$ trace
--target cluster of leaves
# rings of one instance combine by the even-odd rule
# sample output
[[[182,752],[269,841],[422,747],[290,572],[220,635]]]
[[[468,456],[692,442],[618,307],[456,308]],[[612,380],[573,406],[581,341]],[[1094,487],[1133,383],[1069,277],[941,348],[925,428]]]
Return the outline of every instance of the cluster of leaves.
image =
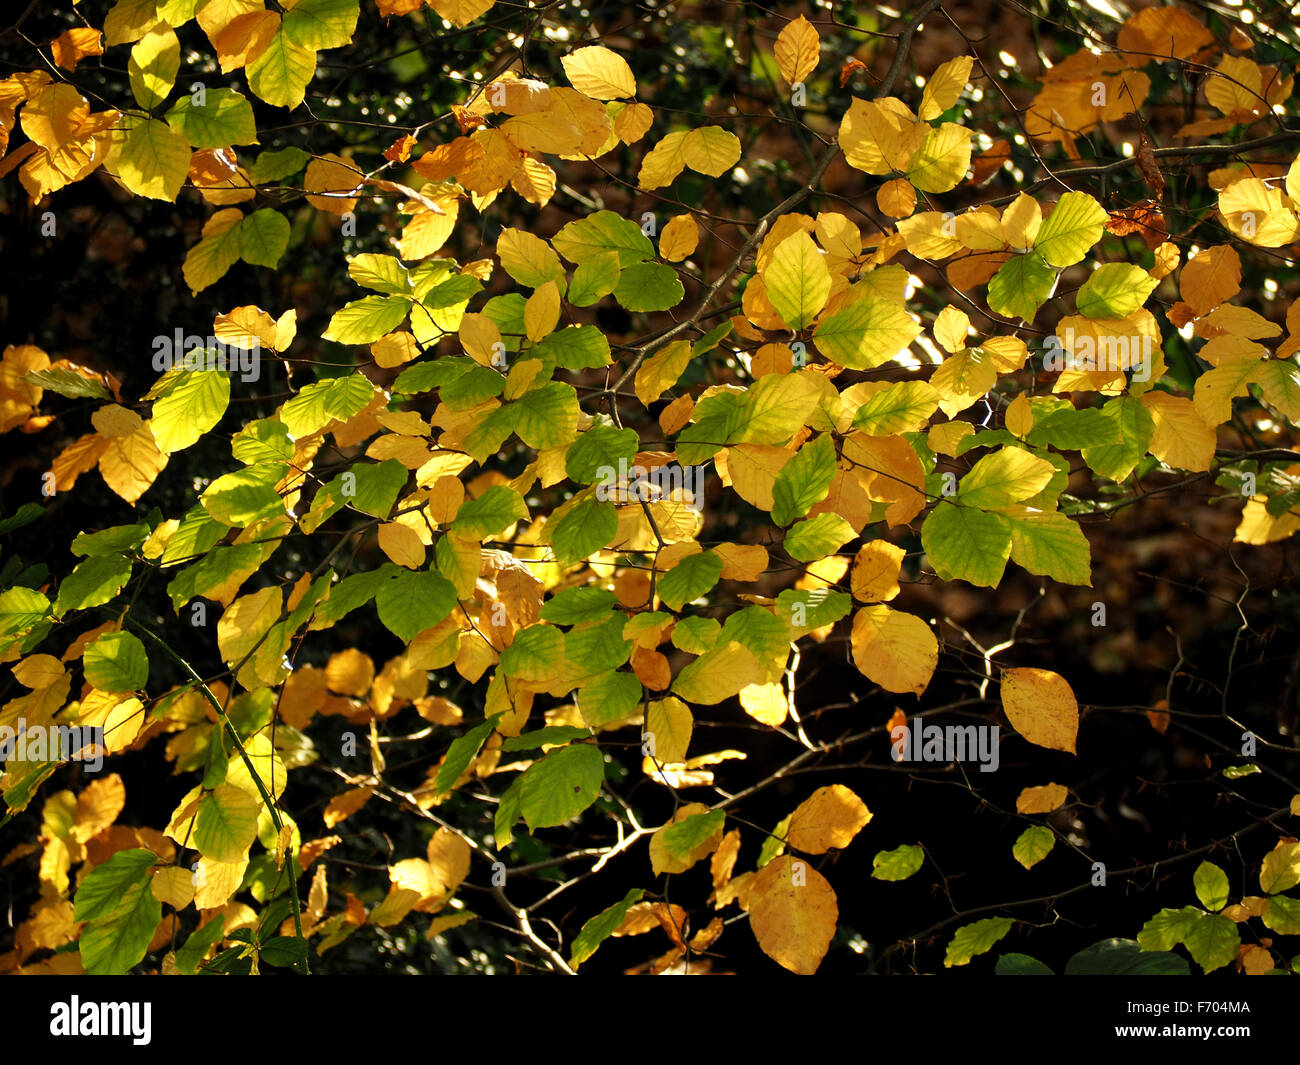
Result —
[[[286,369],[284,393],[250,390],[228,368],[177,359],[145,390],[26,342],[7,346],[0,369],[0,429],[41,435],[56,425],[57,395],[84,405],[92,429],[59,446],[42,481],[48,498],[77,494],[93,469],[122,502],[124,520],[90,521],[55,574],[9,562],[0,575],[0,652],[25,692],[0,708],[0,724],[35,734],[62,725],[99,727],[110,759],[156,744],[192,787],[150,827],[121,825],[126,785],[116,772],[77,790],[40,790],[63,763],[46,749],[9,757],[0,787],[10,818],[43,798],[39,838],[8,851],[6,863],[39,854],[39,894],[5,958],[10,968],[125,973],[152,956],[165,972],[298,970],[357,932],[411,927],[426,913],[430,939],[477,920],[464,895],[478,884],[544,966],[576,970],[607,938],[664,929],[671,946],[647,971],[702,965],[740,913],[762,952],[793,973],[815,972],[837,935],[837,892],[812,859],[847,847],[874,817],[845,784],[815,787],[770,831],[742,818],[747,790],[706,801],[719,767],[749,752],[711,748],[700,719],[733,698],[751,723],[812,753],[886,734],[904,713],[846,738],[821,736],[796,697],[800,656],[846,632],[853,665],[875,691],[924,697],[941,661],[935,622],[895,604],[917,580],[998,588],[1011,565],[1046,582],[1091,587],[1090,545],[1081,525],[1154,477],[1250,475],[1236,540],[1264,546],[1300,529],[1300,455],[1289,450],[1300,415],[1300,301],[1281,314],[1229,302],[1241,291],[1241,249],[1290,249],[1300,238],[1300,166],[1287,116],[1294,78],[1177,7],[1146,8],[1051,66],[1012,140],[975,125],[996,78],[972,54],[948,58],[908,88],[899,79],[914,34],[939,3],[916,4],[866,55],[889,69],[833,115],[805,118],[822,151],[793,192],[736,221],[701,205],[700,190],[751,163],[725,115],[684,129],[619,51],[599,42],[555,49],[555,76],[537,76],[523,60],[538,21],[523,23],[491,72],[460,80],[449,112],[378,148],[314,117],[303,101],[331,53],[404,18],[437,32],[486,33],[491,0],[280,0],[117,0],[101,19],[33,44],[43,59],[0,80],[0,163],[40,211],[91,178],[126,196],[203,207],[202,229],[177,267],[193,298],[241,272],[274,270],[321,218],[354,235],[360,218],[384,217],[388,235],[345,260],[352,291],[316,330],[292,307],[241,303],[214,317],[211,339]],[[1295,963],[1238,933],[1252,919],[1280,936],[1300,933],[1300,844],[1285,838],[1262,857],[1261,891],[1229,907],[1227,876],[1208,862],[1195,875],[1199,907],[1160,911],[1131,945],[1098,944],[1113,972],[1183,944],[1200,967],[1280,972]],[[558,890],[523,908],[507,898],[512,868],[529,865],[536,837],[578,823],[602,842],[535,863],[544,868],[596,856],[593,873],[642,844],[640,886],[553,945],[528,920]],[[1242,161],[1227,144],[1156,150],[1144,135],[1118,160],[1027,182],[1020,163],[1084,159],[1091,136],[1184,89],[1183,72],[1199,72],[1184,140],[1280,126],[1252,142],[1269,161]],[[994,668],[982,660],[1007,723],[1030,746],[1074,754],[1081,713],[1068,679],[1045,668]],[[393,858],[380,890],[329,864],[341,826],[384,804],[433,831],[423,856]],[[861,57],[827,65],[817,23],[785,18],[760,57],[795,101],[871,80]],[[1193,157],[1205,148],[1214,200],[1181,227],[1213,222],[1224,235],[1187,258],[1165,219],[1163,161]],[[556,192],[635,158],[634,193],[674,207],[665,225],[591,201],[578,218],[547,228]],[[1066,787],[1026,787],[1016,812],[1041,819],[1013,844],[1026,869],[1053,849]],[[294,773],[314,764],[342,785],[323,811],[326,834],[306,839],[285,792]],[[187,449],[230,447],[173,511],[141,504]],[[943,965],[964,965],[1005,937],[1015,919],[998,915],[955,930]],[[383,662],[329,639],[371,617],[401,649]],[[875,854],[873,877],[892,883],[918,874],[926,852],[907,842]],[[1044,365],[1047,338],[1074,352],[1150,352],[1147,364]],[[394,742],[423,744],[434,764],[410,787],[387,770]],[[1138,168],[1151,198],[1108,207],[1103,177]],[[665,883],[708,861],[707,897],[670,903]],[[163,577],[171,617],[153,619],[136,602],[150,578]],[[630,795],[640,785],[670,795],[673,815],[656,823]],[[876,202],[868,215],[828,186],[856,173]],[[190,647],[212,641],[224,668],[202,677]],[[633,342],[607,323],[612,312],[647,326]],[[5,523],[6,533],[42,516],[34,500]],[[916,273],[947,280],[953,302],[918,284]],[[521,202],[538,210],[515,226],[495,221]],[[299,119],[313,126],[314,151],[291,142]],[[999,971],[1038,971],[1024,955],[1005,955]],[[655,475],[648,486],[611,476],[638,467]],[[1240,455],[1220,448],[1220,434],[1250,441]],[[214,642],[200,619],[220,606]]]

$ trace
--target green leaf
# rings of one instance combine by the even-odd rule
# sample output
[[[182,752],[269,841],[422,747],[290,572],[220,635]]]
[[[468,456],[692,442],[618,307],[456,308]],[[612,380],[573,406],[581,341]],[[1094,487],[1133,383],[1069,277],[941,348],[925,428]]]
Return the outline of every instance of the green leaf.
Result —
[[[271,40],[265,52],[247,68],[248,83],[252,92],[265,102],[274,106],[294,108],[303,102],[306,87],[314,75],[316,66],[316,51],[290,41],[282,25]]]
[[[338,377],[304,386],[295,397],[284,404],[279,415],[292,438],[297,439],[310,435],[334,420],[345,421],[363,410],[371,401],[374,395],[373,387],[367,378],[358,371]]]
[[[1240,938],[1234,923],[1223,915],[1206,913],[1195,907],[1188,906],[1178,910],[1164,908],[1147,922],[1138,934],[1138,943],[1143,951],[1167,951],[1181,942],[1207,973],[1230,963],[1236,957],[1240,944]]]
[[[193,846],[205,857],[220,862],[237,862],[243,860],[257,834],[257,824],[261,803],[242,789],[230,784],[222,784],[204,796],[200,802],[194,826]]]
[[[390,631],[405,643],[409,643],[419,633],[437,624],[451,614],[457,602],[456,588],[441,574],[435,571],[407,571],[403,570],[380,587],[375,597],[379,619]]]
[[[274,487],[289,469],[284,463],[267,463],[226,474],[212,482],[200,498],[202,507],[217,520],[232,527],[245,527],[253,522],[285,511],[285,504]]]
[[[88,378],[82,374],[69,369],[47,369],[23,374],[23,380],[68,398],[85,398],[112,399],[111,394],[99,380]]]
[[[958,493],[959,503],[983,509],[999,510],[1031,497],[1047,485],[1054,472],[1053,464],[1017,447],[1006,447],[980,459],[962,479]]]
[[[1167,951],[1143,951],[1136,941],[1111,937],[1074,954],[1065,965],[1065,975],[1089,976],[1094,975],[1190,975],[1190,966],[1181,956]]]
[[[580,411],[577,396],[573,386],[560,382],[551,382],[524,394],[509,405],[513,428],[521,440],[530,447],[540,450],[569,443],[575,438]]]
[[[749,606],[729,614],[717,637],[717,642],[723,644],[734,640],[747,648],[761,661],[784,659],[794,635],[788,617],[759,606]]]
[[[1041,576],[1047,576],[1061,583],[1091,587],[1090,545],[1079,524],[1060,512],[1012,511],[1005,514],[1011,530],[1011,559],[1029,572]]]
[[[1268,906],[1261,919],[1266,926],[1276,932],[1288,935],[1300,934],[1300,900],[1282,895],[1274,895],[1268,899]]]
[[[1102,237],[1105,225],[1109,218],[1108,212],[1091,196],[1084,192],[1072,191],[1064,194],[1057,202],[1052,212],[1042,224],[1034,241],[1034,249],[1050,265],[1060,268],[1079,262]]]
[[[802,447],[780,470],[774,482],[772,517],[777,525],[784,526],[805,515],[811,507],[826,498],[836,471],[836,454],[830,434],[822,434]]]
[[[247,263],[274,269],[286,249],[291,231],[289,222],[281,213],[270,208],[262,208],[247,216],[239,226],[240,256]]]
[[[988,302],[991,309],[1000,314],[1032,322],[1040,306],[1049,298],[1056,283],[1056,273],[1037,251],[1027,254],[1014,256],[1002,265],[988,283]]]
[[[586,921],[573,941],[569,963],[575,970],[595,952],[599,945],[613,933],[622,923],[632,905],[640,901],[644,894],[644,889],[630,889],[622,900]]]
[[[168,454],[190,447],[219,422],[230,401],[230,378],[219,370],[176,371],[176,381],[163,396],[154,402],[150,428],[159,450]]]
[[[322,335],[323,339],[346,344],[370,344],[393,331],[404,322],[411,309],[410,300],[404,297],[368,296],[347,304],[333,315],[326,330]]]
[[[789,328],[796,331],[804,329],[826,305],[831,289],[831,275],[824,255],[806,232],[798,230],[779,244],[762,274],[767,296],[776,312]]]
[[[617,535],[618,523],[617,512],[614,503],[590,497],[581,500],[558,519],[551,534],[551,542],[557,561],[562,565],[569,565],[586,558],[607,545]]]
[[[907,879],[916,873],[924,862],[924,851],[920,846],[904,844],[892,850],[878,852],[873,859],[872,878],[885,881],[899,881]]]
[[[349,472],[355,476],[354,494],[347,498],[352,506],[362,512],[375,517],[386,518],[392,509],[399,493],[408,480],[408,469],[395,459],[387,459],[377,463],[355,463]]]
[[[604,760],[598,746],[582,743],[552,751],[528,768],[521,778],[520,811],[531,833],[539,828],[561,825],[578,815],[597,799],[604,779]]]
[[[161,918],[161,903],[152,895],[150,870],[160,859],[152,852],[141,848],[118,852],[92,870],[77,889],[74,901],[75,920],[90,922],[82,932],[78,946],[86,973],[97,975],[122,975],[142,960]]]
[[[134,96],[141,109],[151,110],[163,102],[170,93],[175,82],[180,60],[180,47],[178,38],[170,26],[159,23],[137,41],[131,51],[128,63],[128,79]]]
[[[1197,898],[1208,911],[1215,912],[1222,910],[1228,902],[1230,887],[1227,875],[1220,867],[1208,861],[1203,861],[1195,871],[1193,881]]]
[[[221,940],[224,927],[225,914],[218,914],[191,934],[176,952],[177,966],[183,974],[193,975],[209,949]]]
[[[823,558],[837,551],[856,536],[854,529],[844,518],[834,513],[823,513],[795,525],[787,532],[783,546],[788,554],[801,561],[811,561]]]
[[[118,163],[118,177],[129,190],[141,196],[174,202],[184,183],[190,166],[191,150],[186,140],[161,121],[149,119],[134,126],[125,134]]]
[[[233,89],[219,88],[205,91],[202,105],[195,105],[193,96],[184,96],[167,112],[166,119],[170,126],[192,146],[198,148],[218,148],[257,142],[257,132],[252,107],[244,96]]]
[[[351,278],[362,286],[381,293],[399,295],[410,295],[414,289],[409,272],[396,257],[377,253],[364,253],[355,256],[348,262],[348,273]]]
[[[529,355],[546,359],[554,359],[557,365],[569,370],[579,370],[609,365],[611,360],[609,343],[603,333],[593,325],[566,326],[552,332],[529,351]]]
[[[263,185],[282,180],[300,172],[312,158],[310,154],[300,148],[289,147],[261,152],[248,168],[250,180],[254,185]]]
[[[828,588],[809,590],[786,589],[778,594],[777,610],[781,617],[788,619],[797,635],[831,624],[848,615],[852,604],[851,596],[847,593]]]
[[[552,596],[541,609],[540,619],[554,624],[569,625],[604,618],[619,604],[614,593],[605,589],[588,586],[574,586],[562,590]]]
[[[1100,409],[1101,417],[1114,424],[1117,443],[1099,443],[1082,447],[1082,458],[1096,474],[1114,481],[1125,480],[1149,449],[1155,427],[1154,420],[1145,405],[1137,397],[1121,396],[1110,400]]]
[[[618,284],[621,271],[620,255],[616,250],[596,252],[579,264],[573,274],[566,298],[573,305],[581,307],[591,306],[614,291]]]
[[[944,963],[945,968],[968,964],[973,957],[986,952],[1009,932],[1014,922],[1011,918],[989,918],[964,926],[957,930],[947,948]]]
[[[451,743],[443,763],[439,768],[435,783],[436,793],[443,794],[448,792],[474,759],[501,718],[501,714],[496,713]]]
[[[597,676],[580,687],[575,698],[583,720],[593,728],[624,721],[634,712],[643,695],[643,686],[632,673],[609,672]]]
[[[579,221],[571,222],[562,227],[552,240],[553,247],[570,262],[581,264],[603,253],[612,252],[617,254],[622,269],[652,258],[655,253],[652,243],[634,222],[612,211],[600,210]]]
[[[1079,313],[1087,317],[1117,319],[1124,318],[1140,308],[1159,282],[1140,267],[1125,263],[1108,263],[1100,266],[1091,274],[1076,294],[1076,307]]]
[[[634,312],[664,311],[676,306],[684,298],[684,288],[674,268],[665,265],[650,263],[637,263],[624,269],[613,292],[614,298],[626,310]]]
[[[704,595],[717,583],[723,568],[722,558],[710,550],[685,556],[671,569],[658,579],[656,590],[661,600],[672,610],[679,611],[685,603],[693,601]]]
[[[871,369],[892,359],[907,348],[921,333],[921,328],[902,305],[870,295],[854,302],[822,320],[814,332],[813,338],[818,351],[831,361],[846,368],[861,370]]]
[[[493,835],[494,844],[498,851],[509,846],[513,840],[513,827],[519,819],[519,799],[521,790],[520,785],[522,777],[517,777],[502,795],[494,815]]]
[[[1013,855],[1018,862],[1027,869],[1031,868],[1049,854],[1055,844],[1055,835],[1048,827],[1036,825],[1025,830],[1017,840],[1013,847]]]
[[[669,855],[676,858],[683,858],[708,839],[722,830],[725,820],[725,810],[717,809],[703,813],[693,814],[669,826],[664,830],[662,842]]]
[[[995,967],[995,975],[1055,975],[1052,969],[1033,957],[1020,953],[1009,953],[999,957]]]
[[[504,676],[521,678],[526,681],[541,681],[553,674],[564,653],[565,645],[563,634],[555,627],[545,624],[535,624],[517,632],[511,645],[502,651],[499,666],[500,671]]]
[[[145,650],[140,640],[132,634],[123,632],[110,632],[100,636],[86,648],[83,658],[83,666],[86,680],[99,690],[111,693],[125,693],[142,689],[148,679],[149,665]]]
[[[942,580],[962,579],[975,586],[997,587],[1011,552],[1012,540],[1011,524],[1005,516],[941,500],[922,525],[922,544],[931,565]]]
[[[572,726],[557,726],[546,727],[503,740],[500,749],[504,754],[522,750],[538,749],[545,745],[562,745],[576,739],[591,739],[591,729]]]
[[[908,381],[891,384],[870,396],[854,415],[853,426],[870,435],[883,436],[918,430],[923,427],[940,404],[941,397],[938,391],[927,382]]]
[[[351,42],[359,14],[359,0],[301,0],[285,12],[281,31],[290,41],[304,48],[319,50],[344,46]]]
[[[598,425],[579,435],[566,452],[566,474],[576,482],[586,484],[609,480],[617,475],[621,461],[627,467],[631,467],[637,451],[639,441],[636,431],[632,429],[619,429],[605,425]],[[602,474],[602,469],[609,471]]]
[[[54,609],[55,614],[60,617],[70,611],[103,605],[115,597],[130,578],[132,567],[131,560],[120,555],[104,555],[89,558],[77,565],[69,575],[61,582]]]
[[[86,556],[95,556],[108,555],[134,550],[140,547],[151,532],[149,525],[144,523],[115,526],[93,533],[83,532],[74,537],[70,548],[76,554]]]
[[[493,485],[476,499],[469,499],[462,503],[451,526],[451,531],[464,538],[481,540],[502,532],[514,523],[528,518],[528,508],[522,497],[514,490],[504,485]]]

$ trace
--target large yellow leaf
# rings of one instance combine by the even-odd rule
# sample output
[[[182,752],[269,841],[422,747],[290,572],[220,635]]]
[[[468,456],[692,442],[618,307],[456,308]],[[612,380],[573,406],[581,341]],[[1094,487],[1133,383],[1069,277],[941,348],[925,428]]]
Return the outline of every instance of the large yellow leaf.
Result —
[[[1065,678],[1052,671],[1034,668],[1014,668],[1003,671],[1001,682],[1001,698],[1003,708],[1012,726],[1029,742],[1052,749],[1075,753],[1079,713],[1074,693]]]
[[[779,34],[774,47],[774,54],[782,77],[791,85],[804,82],[818,65],[820,45],[820,39],[816,28],[801,14],[785,26]]]
[[[956,102],[967,83],[974,60],[968,56],[959,56],[942,64],[926,82],[918,117],[925,121],[931,121],[950,108]]]
[[[758,872],[751,889],[750,922],[759,946],[768,956],[788,970],[801,975],[813,975],[824,956],[835,933],[838,917],[838,906],[834,891],[826,880],[806,861],[786,855],[774,859]]]
[[[561,60],[565,72],[574,88],[588,97],[598,100],[613,100],[635,96],[637,90],[634,76],[626,60],[612,51],[601,46],[588,46],[577,50]]]
[[[863,674],[886,690],[893,692],[912,692],[919,695],[926,689],[937,663],[938,645],[934,634],[923,620],[913,615],[897,611],[885,605],[874,605],[861,608],[854,617],[851,640],[854,663]]]
[[[848,787],[836,784],[819,788],[796,808],[789,821],[786,836],[788,844],[798,850],[813,854],[821,854],[832,848],[845,848],[873,816],[860,798]]]

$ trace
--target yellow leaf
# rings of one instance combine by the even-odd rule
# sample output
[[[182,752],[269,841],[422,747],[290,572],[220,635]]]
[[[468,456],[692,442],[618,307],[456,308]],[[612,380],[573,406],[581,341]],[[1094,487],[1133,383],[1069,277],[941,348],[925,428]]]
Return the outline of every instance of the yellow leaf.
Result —
[[[825,306],[831,292],[831,275],[825,257],[807,233],[799,230],[783,240],[760,273],[769,301],[788,327],[797,331],[807,327]]]
[[[880,539],[870,541],[860,549],[853,562],[851,578],[851,589],[853,597],[863,602],[878,603],[893,599],[900,591],[898,579],[905,551],[901,548]]]
[[[636,82],[630,67],[622,57],[610,50],[601,46],[588,46],[577,50],[561,60],[565,73],[573,87],[588,97],[599,100],[611,100],[636,96]]]
[[[1020,439],[1026,437],[1032,428],[1034,419],[1031,407],[1026,396],[1021,393],[1009,404],[1004,416],[1004,422],[1007,430]]]
[[[153,483],[168,463],[168,456],[161,452],[155,442],[148,423],[143,423],[136,431],[110,439],[99,459],[99,470],[109,488],[128,503],[135,503]]]
[[[647,407],[658,399],[664,390],[674,385],[692,358],[692,348],[688,341],[674,341],[643,362],[637,371],[634,380],[634,389],[638,399]]]
[[[741,143],[735,135],[717,126],[710,126],[692,130],[686,134],[681,146],[681,154],[686,165],[697,172],[713,177],[719,177],[734,165],[741,157]]]
[[[791,816],[786,833],[786,841],[792,847],[806,853],[821,854],[833,848],[841,849],[847,846],[857,834],[872,818],[872,814],[858,796],[849,788],[838,784],[819,788],[798,806]]]
[[[937,315],[932,327],[932,332],[938,344],[951,354],[965,349],[970,329],[970,319],[964,312],[953,306],[947,306]]]
[[[331,799],[327,804],[322,815],[325,826],[331,829],[361,809],[373,795],[374,789],[370,787],[361,787],[351,789]]]
[[[783,724],[788,714],[789,704],[782,686],[779,682],[749,685],[740,691],[739,698],[742,709],[750,716],[761,723],[774,728]]]
[[[369,656],[354,648],[350,648],[330,656],[325,673],[327,685],[330,690],[341,694],[364,697],[370,689],[375,675],[374,663]]]
[[[1042,223],[1042,212],[1037,202],[1029,196],[1021,192],[1013,202],[1003,213],[1001,221],[1003,238],[1015,250],[1026,250],[1032,246]]]
[[[1216,433],[1198,414],[1192,400],[1160,391],[1149,391],[1139,397],[1155,421],[1155,429],[1149,449],[1150,453],[1169,466],[1194,472],[1209,471],[1216,445]]]
[[[623,143],[630,145],[641,139],[648,131],[653,120],[653,113],[650,107],[643,103],[635,102],[622,109],[613,121],[614,132]]]
[[[774,47],[774,54],[782,77],[792,86],[806,81],[816,68],[819,60],[820,39],[816,29],[804,16],[800,15],[785,26],[779,34]]]
[[[693,717],[689,708],[678,698],[669,697],[662,700],[652,701],[648,706],[646,727],[648,736],[653,737],[651,750],[655,759],[661,763],[680,763],[686,761],[687,751],[693,729]]]
[[[859,671],[886,690],[893,692],[911,692],[919,695],[926,689],[937,663],[938,649],[937,640],[928,625],[921,618],[881,605],[862,607],[854,617],[851,638],[853,660]]]
[[[1003,671],[1001,682],[1001,699],[1003,708],[1012,726],[1028,741],[1042,747],[1075,753],[1079,714],[1078,705],[1071,687],[1063,677],[1052,671],[1034,668],[1011,668]]]
[[[1017,812],[1023,814],[1044,814],[1052,812],[1062,806],[1068,797],[1067,788],[1058,784],[1053,783],[1045,785],[1023,788],[1016,801]]]
[[[838,908],[834,891],[824,877],[806,861],[787,855],[773,859],[759,871],[750,889],[750,924],[760,948],[771,958],[788,970],[801,975],[813,975],[823,958],[836,931]]]
[[[1230,245],[1220,245],[1201,250],[1183,266],[1179,275],[1180,296],[1200,318],[1240,292],[1242,274],[1240,256]]]
[[[673,217],[664,227],[659,238],[659,253],[661,258],[671,262],[680,262],[694,252],[698,244],[699,236],[698,228],[692,216],[688,214]]]
[[[415,570],[422,568],[426,560],[425,545],[416,531],[406,524],[395,522],[388,522],[378,528],[378,546],[390,560],[398,565]]]
[[[304,189],[308,193],[307,200],[313,207],[338,215],[343,215],[353,211],[358,199],[352,194],[359,190],[364,175],[353,163],[331,152],[314,159],[308,164],[304,178]]]
[[[399,331],[384,336],[370,345],[370,350],[378,366],[385,368],[393,368],[411,362],[420,355],[420,349],[413,335],[405,331]]]
[[[461,28],[489,10],[496,0],[428,0],[429,5],[443,18]]]
[[[654,189],[667,185],[673,181],[687,164],[684,147],[687,136],[686,131],[678,131],[667,134],[643,158],[637,181],[641,189]]]
[[[190,870],[176,866],[158,867],[154,872],[150,885],[153,896],[161,902],[177,910],[183,909],[193,900],[195,892],[194,875]]]
[[[446,827],[439,827],[430,840],[427,850],[427,861],[434,874],[445,886],[447,894],[454,893],[468,874],[471,860],[471,849],[468,843],[457,833]]]
[[[553,332],[559,320],[560,308],[560,294],[556,281],[549,281],[537,288],[527,300],[524,309],[524,318],[525,334],[530,341],[538,342]]]
[[[927,81],[918,115],[923,121],[931,121],[950,108],[956,103],[967,83],[974,60],[967,56],[959,56],[942,64]]]
[[[876,198],[877,205],[883,213],[893,218],[905,218],[913,213],[917,201],[916,190],[910,182],[902,177],[884,183],[877,189]]]

